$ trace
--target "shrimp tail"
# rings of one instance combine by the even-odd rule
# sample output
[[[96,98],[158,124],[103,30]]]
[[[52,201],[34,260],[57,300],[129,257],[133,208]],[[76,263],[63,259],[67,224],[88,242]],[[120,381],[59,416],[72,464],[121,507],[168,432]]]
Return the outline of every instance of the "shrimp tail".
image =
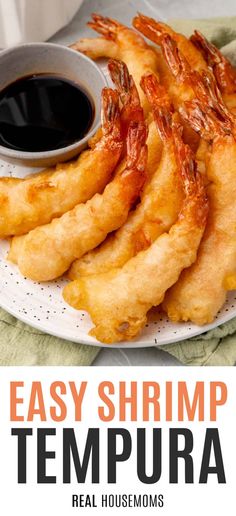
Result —
[[[199,51],[200,51],[208,65],[212,68],[218,85],[222,93],[228,93],[228,94],[236,92],[236,72],[229,60],[224,57],[218,48],[208,41],[201,32],[195,30],[193,35],[190,38],[191,41]]]
[[[136,91],[137,96],[139,104],[139,101],[138,94],[132,77],[129,73],[128,69],[126,65],[123,61],[116,59],[111,59],[108,63],[108,69],[112,80],[120,94],[123,95],[127,94],[130,95],[130,92],[133,87]]]
[[[143,121],[141,122],[131,121],[129,126],[127,140],[127,164],[126,169],[137,168],[144,172],[145,168],[145,157],[147,154],[147,148],[146,143],[148,132],[147,124]]]
[[[234,125],[235,121],[235,117],[230,112],[226,106],[224,102],[220,91],[218,87],[215,79],[213,75],[210,70],[206,71],[204,70],[201,74],[202,80],[205,88],[205,92],[207,96],[208,104],[210,103],[211,107],[217,112],[219,117],[222,118],[222,122],[230,127],[230,124]]]
[[[111,78],[117,89],[120,95],[121,100],[123,105],[132,105],[132,107],[139,108],[140,111],[143,111],[140,104],[140,100],[137,88],[136,87],[132,75],[129,74],[129,70],[124,62],[117,59],[111,59],[108,63],[108,68]]]
[[[170,35],[166,34],[162,37],[161,46],[163,55],[173,75],[179,83],[184,83],[191,86],[197,96],[201,96],[201,99],[204,105],[208,105],[209,99],[205,91],[205,86],[203,83],[201,76],[197,71],[193,70],[188,62],[182,53],[179,49],[174,39]]]
[[[183,188],[185,199],[183,205],[182,210],[192,210],[197,224],[205,226],[209,210],[209,205],[207,196],[204,185],[203,179],[197,168],[197,163],[194,158],[194,154],[190,147],[183,142],[182,136],[181,125],[173,123],[173,134],[175,154],[179,174]],[[193,211],[193,204],[195,208]]]
[[[145,122],[138,122],[132,121],[129,126],[127,138],[127,150],[126,167],[121,173],[119,179],[123,185],[122,188],[123,196],[129,198],[129,206],[132,206],[136,202],[145,183],[146,179],[147,149],[146,141],[148,133],[147,127]]]
[[[185,195],[188,196],[190,192],[191,185],[195,182],[196,174],[196,170],[197,168],[193,153],[189,146],[184,143],[181,136],[180,126],[176,124],[173,127],[173,134],[175,150],[175,155],[178,166],[182,180],[184,188]]]
[[[186,82],[191,80],[193,74],[198,73],[192,70],[188,62],[179,49],[174,39],[168,34],[164,34],[161,40],[161,46],[164,57],[172,73],[176,79],[180,82]]]
[[[145,36],[157,44],[160,45],[164,33],[169,33],[173,35],[172,29],[167,25],[161,22],[159,22],[143,14],[139,13],[134,18],[132,22],[134,27]]]
[[[126,65],[123,61],[113,59],[108,62],[108,67],[111,78],[117,89],[120,95],[121,103],[122,101],[123,106],[121,114],[122,119],[122,123],[124,134],[124,138],[127,134],[129,122],[131,120],[137,121],[136,122],[144,120],[144,115],[143,110],[140,103],[140,100],[137,88],[134,82],[133,78],[129,73],[128,69]]]
[[[211,43],[210,43],[200,31],[195,30],[193,34],[194,35],[191,35],[190,39],[195,46],[202,54],[204,58],[209,66],[213,67],[216,65],[220,64],[221,61],[223,56],[222,55],[218,49]]]
[[[157,78],[154,74],[148,73],[142,77],[140,84],[151,106],[155,122],[157,126],[158,131],[162,140],[166,140],[172,137],[172,115],[174,112],[174,108],[167,93],[165,89],[159,82]]]
[[[193,89],[197,97],[206,113],[211,109],[211,118],[218,122],[218,130],[222,128],[223,132],[230,134],[230,132],[234,132],[235,122],[235,117],[230,112],[224,103],[219,89],[216,82],[215,78],[210,70],[204,70],[200,73],[196,72],[191,74],[190,82]]]
[[[102,91],[102,103],[101,118],[102,128],[104,136],[112,135],[113,138],[121,139],[120,135],[121,131],[120,115],[119,102],[119,95],[118,91],[114,90],[105,87]]]
[[[195,131],[200,134],[201,137],[207,141],[212,141],[217,134],[223,136],[226,134],[230,134],[230,130],[226,127],[218,120],[217,116],[214,116],[214,112],[206,111],[203,107],[201,103],[198,99],[195,99],[191,101],[186,101],[183,106],[179,108],[180,114],[184,120],[186,120]]]
[[[88,26],[97,32],[101,34],[107,39],[115,41],[117,36],[117,32],[124,26],[115,20],[95,13],[93,13],[92,16],[92,20],[87,23]]]

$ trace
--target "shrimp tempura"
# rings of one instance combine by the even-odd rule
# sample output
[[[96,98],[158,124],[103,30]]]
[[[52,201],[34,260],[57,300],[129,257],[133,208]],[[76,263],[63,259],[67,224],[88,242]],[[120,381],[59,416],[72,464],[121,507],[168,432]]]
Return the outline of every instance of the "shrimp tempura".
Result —
[[[82,275],[97,274],[118,267],[122,267],[126,262],[140,251],[147,248],[163,233],[169,230],[176,220],[182,203],[182,191],[180,187],[173,139],[169,124],[173,111],[173,107],[164,88],[158,82],[154,75],[148,74],[142,78],[141,85],[149,100],[160,136],[163,141],[163,151],[161,161],[155,172],[145,186],[140,203],[133,212],[131,212],[125,224],[115,233],[109,236],[103,244],[83,256],[80,260],[76,260],[72,266],[69,275],[70,279],[75,279]]]
[[[213,143],[207,168],[207,176],[210,183],[207,190],[209,198],[210,208],[207,226],[199,250],[196,262],[182,273],[178,281],[166,295],[163,306],[172,320],[177,321],[185,321],[190,320],[197,324],[210,324],[225,301],[227,291],[236,287],[236,240],[235,236],[236,220],[235,198],[236,194],[236,121],[232,114],[228,112],[223,102],[212,75],[204,73],[200,76],[192,75],[178,50],[175,59],[181,61],[182,79],[187,81],[192,80],[197,81],[196,90],[198,99],[192,102],[187,102],[182,112],[193,128],[199,132],[203,138]]]
[[[196,171],[192,153],[189,147],[183,144],[178,128],[175,125],[172,129],[179,174],[184,190],[184,199],[177,221],[171,228],[169,232],[163,234],[148,248],[131,259],[121,268],[112,270],[104,274],[87,276],[71,283],[66,286],[63,293],[65,300],[76,309],[84,309],[88,311],[95,326],[89,333],[102,342],[109,343],[133,339],[145,325],[148,310],[152,307],[160,304],[167,289],[176,282],[182,270],[187,267],[195,261],[197,251],[205,226],[208,208],[206,196],[201,176]]]
[[[236,71],[228,59],[222,54],[220,50],[207,40],[199,31],[195,30],[193,34],[190,39],[195,46],[199,49],[207,63],[211,68],[213,72],[217,82],[217,84],[222,94],[223,99],[228,108],[231,112],[236,113]]]
[[[166,89],[173,103],[176,110],[178,110],[184,100],[192,100],[194,97],[194,93],[190,84],[181,84],[174,80],[165,59],[163,52],[162,41],[164,36],[168,34],[172,37],[178,47],[182,49],[183,54],[191,65],[193,69],[207,69],[207,65],[201,53],[184,35],[176,33],[173,29],[164,23],[155,20],[149,17],[139,13],[133,20],[133,24],[136,29],[153,42],[161,47],[162,51],[159,58],[159,66],[158,70],[161,82]],[[183,137],[184,141],[189,144],[192,149],[196,152],[199,142],[199,136],[192,130],[190,126],[183,121],[184,132]]]

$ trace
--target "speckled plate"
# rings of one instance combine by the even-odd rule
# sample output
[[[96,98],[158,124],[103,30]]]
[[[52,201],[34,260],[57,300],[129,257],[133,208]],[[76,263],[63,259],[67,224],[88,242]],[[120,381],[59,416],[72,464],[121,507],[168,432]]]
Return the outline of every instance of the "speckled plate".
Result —
[[[0,306],[22,321],[47,333],[69,340],[90,345],[102,345],[87,334],[92,325],[87,313],[77,311],[66,305],[62,297],[62,289],[66,281],[62,279],[48,283],[41,283],[33,282],[23,277],[19,272],[17,267],[7,262],[6,257],[9,245],[7,241],[0,241]],[[214,323],[207,326],[201,327],[188,323],[182,323],[174,324],[167,319],[166,315],[161,313],[157,310],[152,310],[149,315],[148,323],[138,338],[131,342],[125,342],[121,344],[114,344],[113,347],[143,347],[156,346],[171,343],[197,335],[217,326],[236,316],[236,292],[231,292],[228,297],[227,302],[219,313]],[[8,176],[23,177],[31,172],[31,170],[0,161],[0,176]]]

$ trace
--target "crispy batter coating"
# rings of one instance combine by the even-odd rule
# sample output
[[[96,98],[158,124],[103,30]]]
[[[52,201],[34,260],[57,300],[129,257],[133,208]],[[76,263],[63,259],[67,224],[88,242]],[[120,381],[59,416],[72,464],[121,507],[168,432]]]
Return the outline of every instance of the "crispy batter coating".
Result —
[[[75,279],[83,275],[98,274],[109,270],[116,267],[120,267],[139,252],[144,249],[148,248],[155,239],[164,232],[168,230],[175,221],[177,216],[181,197],[181,189],[178,188],[178,177],[176,177],[176,167],[171,144],[167,144],[164,149],[160,165],[155,173],[146,187],[142,200],[135,210],[131,212],[126,223],[117,231],[108,237],[103,244],[74,262],[69,272],[69,279]]]
[[[146,43],[143,37],[134,30],[123,25],[115,20],[96,14],[92,14],[92,21],[87,25],[103,36],[96,38],[89,38],[80,40],[72,45],[71,47],[84,53],[93,59],[97,59],[101,57],[107,57],[119,59],[126,63],[130,73],[133,77],[139,92],[141,103],[146,115],[149,110],[148,102],[139,85],[142,76],[146,71],[158,73],[158,56],[154,49]]]
[[[72,208],[79,203],[85,202],[98,192],[102,192],[105,186],[109,181],[122,153],[123,145],[123,140],[120,121],[119,100],[117,93],[111,90],[104,89],[102,96],[103,112],[102,116],[103,122],[103,136],[96,144],[93,149],[82,152],[77,160],[56,166],[43,172],[25,179],[9,178],[0,178],[0,238],[15,235],[21,235],[40,225],[50,222],[53,218],[58,217]]]
[[[166,295],[163,306],[172,321],[185,321],[189,320],[200,325],[212,322],[225,301],[227,290],[235,288],[236,272],[236,211],[235,207],[236,187],[235,169],[236,165],[236,143],[233,137],[227,136],[219,138],[215,138],[210,159],[207,170],[208,178],[212,181],[207,190],[210,206],[207,226],[199,250],[197,260],[191,267],[182,273],[179,280]]]
[[[121,268],[112,270],[104,274],[88,276],[75,281],[66,286],[63,293],[64,299],[74,308],[88,310],[95,326],[90,333],[102,342],[109,343],[131,339],[135,337],[145,324],[148,310],[152,307],[160,304],[167,289],[176,282],[182,270],[187,267],[195,261],[197,251],[205,226],[208,207],[208,203],[200,174],[196,173],[192,154],[189,148],[183,144],[178,130],[174,128],[173,137],[175,142],[176,156],[179,172],[184,186],[184,198],[181,210],[177,221],[171,228],[169,232],[163,234],[147,249],[141,252],[131,259]]]
[[[90,334],[102,342],[109,343],[133,339],[146,323],[148,309],[161,304],[173,321],[191,321],[200,325],[212,322],[225,300],[227,291],[236,288],[236,211],[234,206],[236,193],[236,72],[228,60],[197,30],[189,41],[185,36],[176,33],[167,25],[140,14],[133,19],[133,26],[161,48],[161,52],[148,45],[140,34],[114,20],[94,14],[89,25],[103,37],[78,41],[72,47],[85,53],[94,59],[103,56],[112,58],[107,66],[117,90],[103,89],[103,130],[92,138],[89,151],[82,153],[78,160],[58,166],[23,180],[8,178],[0,179],[0,236],[21,235],[13,238],[8,259],[19,265],[21,273],[35,281],[47,281],[60,276],[70,268],[69,277],[76,280],[66,286],[63,292],[64,299],[74,308],[88,311],[94,324]],[[179,111],[183,121],[184,134],[180,125],[175,109]],[[196,166],[197,158],[204,164],[200,174]],[[144,109],[149,130],[147,131],[139,95]],[[120,59],[127,63],[134,80]],[[197,152],[196,158],[185,141]],[[91,169],[96,171],[92,182]],[[208,197],[210,206],[208,219]]]
[[[159,235],[168,230],[176,220],[182,203],[182,191],[179,184],[179,177],[176,171],[176,163],[174,145],[172,134],[168,129],[169,120],[173,111],[173,107],[165,90],[158,82],[154,75],[148,74],[142,78],[142,86],[152,107],[154,117],[160,136],[164,143],[161,161],[155,172],[145,186],[140,204],[136,207],[135,211],[131,212],[125,224],[116,232],[108,237],[104,243],[74,262],[69,272],[70,279],[75,279],[83,275],[96,274],[104,272],[117,267],[122,267],[126,262],[140,251],[149,247]]]
[[[110,60],[108,66],[111,77],[119,92],[122,104],[121,118],[122,124],[122,131],[124,136],[127,135],[127,128],[129,120],[140,121],[144,121],[144,116],[137,90],[132,77],[129,75],[127,67],[124,63],[118,60]],[[153,124],[151,122],[150,127],[151,136],[148,140],[149,150],[150,150],[147,163],[147,173],[150,177],[152,169],[159,160],[160,151],[159,140],[156,139],[152,129]],[[8,259],[14,263],[18,263],[18,256],[21,255],[24,238],[13,238],[9,254]],[[120,163],[116,171],[116,175],[119,176],[126,166],[126,159],[124,158]]]
[[[218,311],[225,301],[227,290],[235,287],[236,271],[236,239],[235,235],[236,221],[235,199],[236,193],[236,177],[235,172],[236,162],[235,119],[227,110],[212,77],[208,73],[198,77],[194,76],[198,83],[196,91],[198,99],[191,103],[186,103],[186,109],[182,111],[193,127],[200,132],[205,139],[213,142],[207,168],[207,176],[210,183],[207,190],[210,204],[209,220],[199,250],[197,260],[190,268],[184,271],[177,282],[166,295],[163,306],[172,320],[177,321],[185,321],[190,320],[197,324],[204,324],[212,322]],[[185,80],[189,80],[191,73],[187,68]],[[184,67],[182,71],[184,79]],[[206,101],[208,97],[208,106]]]
[[[103,194],[97,194],[85,204],[79,204],[73,210],[69,211],[59,218],[54,220],[49,224],[36,228],[29,233],[19,247],[18,266],[23,275],[37,281],[49,281],[63,274],[69,267],[74,260],[102,242],[109,232],[116,229],[125,222],[131,205],[135,202],[145,181],[145,171],[147,155],[146,141],[147,131],[145,122],[131,122],[128,134],[127,162],[125,170],[116,176],[106,187]]]

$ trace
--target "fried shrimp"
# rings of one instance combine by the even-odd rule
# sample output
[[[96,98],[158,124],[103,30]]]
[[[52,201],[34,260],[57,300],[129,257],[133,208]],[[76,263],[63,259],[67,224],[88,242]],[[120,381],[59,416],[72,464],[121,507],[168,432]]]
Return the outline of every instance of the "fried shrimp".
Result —
[[[208,141],[213,142],[207,168],[207,175],[210,182],[207,190],[210,204],[210,211],[207,226],[199,250],[197,260],[190,268],[183,271],[177,283],[170,289],[165,298],[163,306],[172,321],[185,321],[190,320],[197,324],[204,324],[211,323],[219,310],[225,302],[227,291],[236,287],[236,239],[235,235],[236,221],[235,199],[236,193],[236,178],[235,174],[236,160],[236,130],[235,119],[228,111],[228,122],[227,119],[227,110],[225,106],[212,76],[205,74],[194,78],[198,83],[196,90],[198,94],[198,99],[192,102],[187,102],[182,112],[194,129],[200,132],[201,136]],[[186,69],[186,80],[189,80],[189,70]],[[202,91],[206,88],[203,96],[198,84],[201,83]],[[208,96],[208,108],[206,101]]]
[[[82,152],[78,159],[69,163],[62,164],[26,179],[6,178],[0,178],[0,238],[15,235],[21,235],[40,225],[48,223],[54,218],[63,214],[79,203],[85,202],[98,192],[102,192],[105,186],[109,181],[122,153],[123,141],[120,119],[119,102],[119,97],[117,92],[105,88],[102,93],[102,118],[103,136],[92,149]]]
[[[143,37],[131,28],[126,27],[117,21],[97,14],[92,14],[92,21],[87,25],[103,36],[103,37],[83,39],[72,45],[73,48],[84,53],[93,59],[97,59],[101,57],[107,57],[119,59],[125,62],[128,67],[130,73],[133,77],[139,93],[142,106],[146,115],[149,110],[149,106],[145,96],[139,86],[142,75],[148,71],[156,74],[158,71],[158,56],[154,49],[146,43]]]
[[[39,227],[33,230],[26,236],[21,244],[18,259],[18,266],[23,275],[37,281],[49,281],[63,274],[69,267],[74,260],[99,244],[106,238],[107,234],[121,226],[126,220],[130,207],[137,198],[144,183],[147,154],[146,142],[147,130],[144,122],[130,122],[127,139],[127,161],[126,168],[109,183],[102,194],[97,194],[85,204],[79,204],[72,210],[66,213],[62,217],[53,220],[50,224]]]
[[[148,74],[142,78],[141,85],[149,100],[160,136],[163,141],[163,151],[161,162],[145,187],[142,196],[141,202],[129,216],[125,224],[115,233],[109,236],[104,243],[97,248],[83,256],[80,260],[75,261],[70,270],[69,277],[75,279],[82,275],[98,274],[123,265],[140,251],[149,247],[157,237],[169,229],[176,220],[182,203],[182,191],[180,187],[175,154],[174,143],[170,123],[173,111],[173,107],[165,90],[158,82],[154,75]]]
[[[178,170],[183,187],[184,196],[182,206],[177,220],[168,233],[163,234],[147,249],[141,252],[131,259],[121,268],[115,269],[103,274],[84,277],[69,284],[65,287],[63,294],[65,301],[77,309],[84,309],[88,311],[95,326],[89,333],[102,342],[109,343],[133,339],[146,323],[148,310],[152,307],[160,304],[167,289],[176,282],[182,270],[190,265],[195,261],[197,251],[205,226],[208,208],[207,200],[201,176],[196,170],[192,152],[188,146],[184,145],[178,128],[174,125],[172,130],[175,144],[176,159],[178,164]]]

